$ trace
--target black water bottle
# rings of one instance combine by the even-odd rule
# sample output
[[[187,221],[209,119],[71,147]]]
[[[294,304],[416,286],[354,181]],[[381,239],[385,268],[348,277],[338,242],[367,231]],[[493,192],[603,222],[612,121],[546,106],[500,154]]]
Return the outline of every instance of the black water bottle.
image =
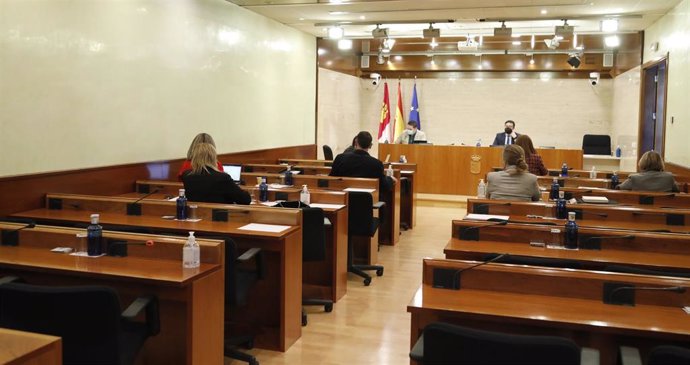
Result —
[[[564,191],[559,191],[559,196],[556,202],[556,218],[561,219],[566,219],[568,216],[566,205],[566,201],[564,197]]]
[[[288,186],[292,186],[293,184],[293,175],[291,170],[291,166],[289,166],[288,165],[287,170],[285,173],[284,183]]]
[[[564,245],[566,249],[578,249],[578,227],[575,221],[576,216],[576,212],[568,212],[568,220],[565,226],[565,240]]]
[[[618,173],[614,171],[612,176],[611,177],[611,189],[616,189],[619,184],[619,178],[617,174]]]
[[[554,200],[558,199],[559,196],[560,186],[557,178],[554,178],[552,183],[549,197],[550,200]]]
[[[92,223],[87,227],[87,254],[90,256],[98,256],[102,255],[104,251],[103,247],[102,232],[102,226],[99,225],[99,214],[91,214],[90,218]]]
[[[561,172],[561,176],[563,177],[567,177],[568,175],[568,168],[567,163],[564,162],[562,165]]]
[[[264,202],[268,201],[268,186],[266,182],[266,177],[262,177],[261,183],[259,186],[259,190],[260,194],[259,195],[259,200],[260,202]]]
[[[176,201],[176,219],[179,220],[186,220],[187,216],[187,199],[185,195],[185,189],[179,189],[179,195]]]

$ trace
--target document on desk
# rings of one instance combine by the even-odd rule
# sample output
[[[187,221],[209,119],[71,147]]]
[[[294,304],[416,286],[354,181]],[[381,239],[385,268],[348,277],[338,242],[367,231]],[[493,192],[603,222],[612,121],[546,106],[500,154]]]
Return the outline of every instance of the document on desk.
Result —
[[[503,215],[480,214],[479,214],[471,213],[466,215],[464,219],[468,220],[487,221],[490,219],[499,220],[509,220],[509,216]]]
[[[316,203],[312,203],[308,205],[313,208],[330,209],[340,209],[344,207],[346,205],[336,204]]]
[[[238,228],[242,230],[256,231],[261,232],[278,233],[282,232],[290,228],[291,226],[266,224],[251,223],[246,225]]]
[[[358,188],[345,188],[347,189],[343,189],[343,191],[350,192],[363,192],[372,193],[376,191],[376,189]]]
[[[415,172],[411,170],[401,170],[401,174],[411,174]]]

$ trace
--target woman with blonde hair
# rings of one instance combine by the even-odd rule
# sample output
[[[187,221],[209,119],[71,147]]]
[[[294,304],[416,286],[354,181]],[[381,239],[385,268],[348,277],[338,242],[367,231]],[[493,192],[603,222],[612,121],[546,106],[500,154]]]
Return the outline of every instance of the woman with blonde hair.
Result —
[[[528,172],[528,168],[522,147],[513,144],[505,147],[503,153],[503,157],[505,169],[501,171],[489,173],[487,177],[487,196],[491,199],[517,200],[526,201],[539,201],[541,197],[541,193],[537,181],[537,176]]]
[[[617,188],[623,190],[648,191],[669,192],[679,192],[679,188],[674,179],[672,174],[664,171],[665,167],[662,157],[656,151],[648,151],[643,154],[638,163],[638,167],[641,172],[636,174],[632,174],[621,184]]]
[[[523,149],[525,156],[525,160],[528,166],[528,169],[530,173],[540,176],[548,175],[548,169],[544,165],[541,156],[537,154],[531,139],[528,135],[522,134],[515,140],[515,144],[519,146]]]
[[[246,205],[251,203],[251,198],[249,193],[241,189],[233,180],[229,175],[218,170],[217,165],[217,157],[215,147],[209,143],[199,143],[192,149],[190,166],[192,167],[183,173],[182,178],[187,198],[191,201],[232,204],[233,203]]]
[[[183,163],[178,172],[178,180],[181,180],[183,175],[185,171],[191,169],[191,162],[193,150],[195,146],[201,143],[207,143],[211,145],[215,148],[216,147],[215,143],[213,139],[209,134],[205,133],[199,133],[193,139],[188,150],[186,159]],[[223,172],[223,166],[219,161],[217,164],[217,170]]]

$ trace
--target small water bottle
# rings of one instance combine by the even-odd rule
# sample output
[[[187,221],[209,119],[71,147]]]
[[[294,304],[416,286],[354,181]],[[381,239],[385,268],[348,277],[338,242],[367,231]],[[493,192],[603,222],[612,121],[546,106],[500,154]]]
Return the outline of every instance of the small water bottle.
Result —
[[[179,193],[178,197],[176,201],[176,219],[179,220],[185,220],[187,217],[187,199],[185,195],[185,189],[179,189]]]
[[[567,177],[568,175],[568,168],[567,163],[564,162],[562,165],[561,172],[561,176],[563,177]]]
[[[565,192],[563,191],[559,191],[558,194],[558,198],[556,202],[556,218],[561,219],[566,219],[568,216],[566,205],[566,201],[564,197]]]
[[[310,194],[308,190],[307,185],[303,185],[302,187],[302,191],[300,193],[300,201],[302,204],[309,205],[310,203]]]
[[[481,139],[478,139],[476,143],[476,147],[481,147]]]
[[[486,198],[486,185],[483,179],[480,179],[477,190],[477,198],[482,199]]]
[[[554,200],[558,199],[559,196],[560,186],[557,178],[553,178],[552,185],[551,183],[551,188],[549,198],[550,200]]]
[[[262,177],[261,182],[259,186],[259,200],[260,202],[264,202],[268,201],[268,186],[266,181],[266,177]]]
[[[288,165],[287,167],[287,171],[285,172],[285,176],[284,181],[285,185],[292,186],[293,184],[293,176],[291,170],[291,166]]]
[[[194,236],[194,232],[190,231],[186,242],[183,247],[183,268],[195,268],[200,266],[200,248]]]
[[[595,169],[595,166],[592,166],[592,168],[589,174],[589,178],[592,179],[596,179],[597,177],[597,173]]]
[[[616,189],[619,184],[619,178],[617,174],[617,171],[614,171],[612,176],[611,177],[611,189]]]
[[[394,177],[394,171],[392,165],[389,165],[388,169],[386,171],[386,176],[390,177]]]
[[[576,212],[568,212],[568,220],[565,226],[565,236],[564,245],[566,249],[578,249],[578,227],[575,221],[576,216]]]
[[[99,214],[91,214],[90,219],[90,224],[87,228],[87,254],[90,256],[99,256],[103,254],[102,226],[99,225]]]
[[[622,154],[622,151],[619,145],[617,145],[615,152],[615,157],[616,157],[620,158]]]

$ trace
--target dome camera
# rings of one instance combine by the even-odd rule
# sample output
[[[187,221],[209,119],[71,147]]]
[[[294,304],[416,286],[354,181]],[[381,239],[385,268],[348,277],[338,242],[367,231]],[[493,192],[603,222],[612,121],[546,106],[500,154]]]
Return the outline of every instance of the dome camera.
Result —
[[[600,73],[598,72],[591,72],[589,75],[589,80],[592,86],[594,86],[598,85],[600,78]]]
[[[370,78],[372,79],[372,83],[375,87],[376,86],[380,83],[381,77],[381,75],[377,73],[372,73],[370,76]]]

